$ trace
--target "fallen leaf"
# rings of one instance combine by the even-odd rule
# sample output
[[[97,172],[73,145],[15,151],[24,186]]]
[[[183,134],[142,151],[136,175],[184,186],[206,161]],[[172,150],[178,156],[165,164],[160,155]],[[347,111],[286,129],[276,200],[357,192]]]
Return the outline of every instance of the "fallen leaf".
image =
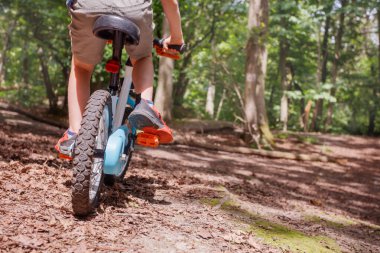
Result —
[[[197,232],[198,236],[204,239],[209,239],[213,238],[212,234],[208,231],[204,229],[201,229],[198,233]]]
[[[32,238],[28,236],[24,235],[19,235],[17,236],[11,237],[12,240],[20,244],[25,247],[29,247],[34,248],[41,246],[43,243],[44,242],[35,238]]]
[[[323,204],[321,200],[319,199],[311,199],[310,202],[312,205],[317,206],[322,206]]]

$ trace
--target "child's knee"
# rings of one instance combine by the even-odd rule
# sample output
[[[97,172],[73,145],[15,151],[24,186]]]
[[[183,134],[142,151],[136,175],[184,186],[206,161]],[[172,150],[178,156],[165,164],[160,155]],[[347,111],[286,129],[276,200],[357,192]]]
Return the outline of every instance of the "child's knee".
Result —
[[[133,64],[134,66],[139,63],[145,61],[152,61],[152,55],[149,55],[138,59],[134,58],[131,57],[132,66]]]
[[[92,72],[95,66],[96,65],[85,63],[74,57],[73,56],[72,66],[76,68],[77,69],[88,72]]]

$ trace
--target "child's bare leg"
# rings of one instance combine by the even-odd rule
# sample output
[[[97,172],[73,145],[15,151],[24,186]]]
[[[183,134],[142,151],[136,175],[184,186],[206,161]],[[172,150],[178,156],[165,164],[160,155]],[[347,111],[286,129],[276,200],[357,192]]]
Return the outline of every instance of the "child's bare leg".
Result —
[[[136,60],[131,60],[134,66],[133,75],[133,79],[137,93],[141,93],[142,100],[135,108],[129,116],[128,119],[131,126],[137,129],[142,130],[146,133],[153,135],[158,136],[159,140],[161,144],[169,143],[173,141],[173,137],[171,129],[168,127],[161,117],[156,107],[152,104],[153,90],[153,76],[154,74],[153,69],[152,56]]]
[[[94,65],[81,62],[73,57],[70,76],[69,80],[68,91],[68,99],[69,119],[69,123],[71,131],[78,133],[79,131],[83,113],[84,113],[85,107],[90,96],[90,81],[94,67]]]
[[[141,93],[141,97],[144,99],[148,100],[152,100],[153,96],[153,80],[154,72],[153,67],[152,56],[149,56],[138,60],[132,59],[131,58],[133,65],[134,69],[133,70],[133,80],[135,87],[135,89],[137,93]]]

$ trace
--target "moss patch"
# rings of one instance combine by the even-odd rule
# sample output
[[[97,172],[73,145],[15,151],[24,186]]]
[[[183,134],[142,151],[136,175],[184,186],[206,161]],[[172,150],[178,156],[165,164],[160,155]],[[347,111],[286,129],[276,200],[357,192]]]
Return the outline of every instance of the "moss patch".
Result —
[[[302,232],[274,222],[266,219],[241,208],[237,203],[232,200],[228,200],[222,203],[220,199],[203,199],[202,203],[212,206],[220,205],[221,209],[229,214],[240,223],[247,227],[248,232],[254,233],[256,236],[261,238],[266,244],[285,250],[292,252],[320,252],[324,253],[335,252],[341,252],[341,251],[337,243],[332,239],[325,236],[316,236],[308,235]]]
[[[313,136],[296,136],[298,141],[306,144],[319,144],[319,139]]]
[[[220,202],[220,199],[215,198],[209,199],[204,198],[206,199],[202,199],[199,201],[203,204],[213,207],[217,206]]]
[[[306,221],[320,224],[324,225],[328,227],[335,228],[341,228],[354,225],[358,224],[354,221],[342,216],[332,215],[327,215],[322,217],[315,215],[306,215],[305,218]]]
[[[360,224],[368,227],[374,230],[375,233],[380,234],[380,226],[366,221],[360,221]]]
[[[329,154],[333,153],[333,152],[331,148],[327,146],[323,146],[321,149],[321,152],[325,154]]]
[[[282,132],[275,135],[276,138],[284,140],[289,138],[289,134],[287,133]]]
[[[252,222],[250,229],[253,232],[259,237],[263,238],[266,243],[283,249],[287,249],[293,252],[341,252],[339,247],[336,242],[332,239],[325,236],[310,236],[303,233],[299,231],[265,220],[261,219],[257,219]]]
[[[216,206],[220,205],[221,209],[226,209],[234,207],[238,207],[237,202],[236,204],[233,200],[229,199],[209,198],[211,199],[203,198],[205,199],[201,199],[201,203],[208,205],[212,207],[216,207]]]
[[[321,215],[305,215],[304,218],[305,221],[320,224],[327,227],[335,229],[342,229],[347,227],[356,226],[364,226],[368,229],[372,229],[375,234],[379,234],[380,236],[380,226],[373,224],[369,222],[355,219],[351,219],[347,217],[340,215],[324,213],[319,214]]]

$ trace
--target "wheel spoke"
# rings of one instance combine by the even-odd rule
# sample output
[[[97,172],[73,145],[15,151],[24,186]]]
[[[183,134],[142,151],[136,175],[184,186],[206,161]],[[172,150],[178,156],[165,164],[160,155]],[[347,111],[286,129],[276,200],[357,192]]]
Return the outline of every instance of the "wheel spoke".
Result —
[[[91,180],[90,179],[91,184],[90,189],[90,200],[93,200],[95,198],[100,187],[104,159],[94,159],[92,167]],[[102,117],[100,121],[99,120],[98,133],[96,137],[95,144],[95,148],[104,150],[106,146],[107,142],[108,135],[109,129],[109,125],[107,124],[107,120],[109,116],[108,113],[108,107],[106,106],[103,111]]]

